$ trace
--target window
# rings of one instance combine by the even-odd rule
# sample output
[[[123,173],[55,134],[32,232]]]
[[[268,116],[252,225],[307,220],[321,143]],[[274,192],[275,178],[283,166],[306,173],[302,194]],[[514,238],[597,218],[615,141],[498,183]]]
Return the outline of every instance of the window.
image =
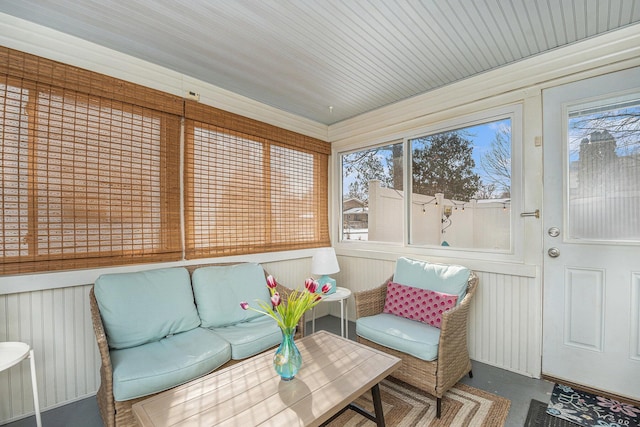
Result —
[[[576,241],[607,242],[640,242],[640,162],[640,96],[636,94],[571,106],[567,112],[568,138],[567,169],[568,193],[566,199],[568,217],[567,238]]]
[[[410,139],[412,193],[411,191],[410,244],[470,249],[511,250],[510,232],[511,180],[511,118],[500,119],[467,127],[430,134]]]
[[[403,146],[402,142],[395,143],[341,155],[342,171],[342,240],[348,240],[390,242],[402,243],[403,239],[402,224],[402,214],[404,207],[403,179]]]
[[[398,142],[341,154],[340,158],[342,173],[341,235],[344,242],[353,241],[389,242],[414,246],[438,248],[444,250],[487,250],[493,252],[512,253],[513,249],[511,204],[517,190],[512,181],[520,173],[513,170],[513,134],[512,129],[515,117],[519,117],[519,107],[513,111],[490,112],[465,120],[468,124],[443,127],[437,130],[422,132]],[[403,170],[403,164],[409,166],[409,170]]]
[[[195,118],[186,121],[185,183],[186,258],[194,258],[308,248],[329,245],[327,201],[327,181],[329,144],[266,125],[195,103],[187,103],[187,117]],[[213,124],[217,123],[236,128],[235,130]]]

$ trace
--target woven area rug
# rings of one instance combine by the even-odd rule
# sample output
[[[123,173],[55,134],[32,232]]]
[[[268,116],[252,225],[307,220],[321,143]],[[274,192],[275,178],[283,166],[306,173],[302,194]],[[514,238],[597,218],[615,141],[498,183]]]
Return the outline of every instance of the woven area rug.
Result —
[[[640,408],[614,399],[599,396],[564,385],[555,384],[546,413],[562,419],[567,420],[584,427],[619,426],[640,426]]]
[[[390,378],[382,381],[380,387],[386,427],[411,427],[418,426],[441,427],[448,426],[473,427],[500,427],[504,425],[509,409],[510,403],[508,399],[459,383],[447,392],[443,398],[441,419],[435,419],[436,409],[435,398],[403,382]],[[327,426],[334,427],[364,427],[375,426],[375,424],[354,411],[348,410]],[[371,393],[367,392],[355,402],[366,409],[373,412],[373,405],[371,399]]]

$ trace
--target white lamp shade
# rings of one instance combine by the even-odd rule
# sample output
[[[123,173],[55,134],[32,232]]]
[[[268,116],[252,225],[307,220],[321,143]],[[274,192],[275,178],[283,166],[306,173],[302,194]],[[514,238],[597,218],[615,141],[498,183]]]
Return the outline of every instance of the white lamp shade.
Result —
[[[333,274],[339,272],[340,270],[334,248],[320,248],[315,253],[312,258],[311,273],[315,275],[324,275]]]

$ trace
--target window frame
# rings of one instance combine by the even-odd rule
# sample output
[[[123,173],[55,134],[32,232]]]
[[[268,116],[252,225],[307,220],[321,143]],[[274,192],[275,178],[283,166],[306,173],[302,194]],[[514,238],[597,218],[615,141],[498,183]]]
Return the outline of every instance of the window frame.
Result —
[[[523,209],[524,196],[523,191],[523,133],[524,128],[523,117],[523,107],[521,102],[479,111],[419,127],[385,137],[381,137],[369,144],[365,143],[342,148],[335,151],[335,160],[333,164],[337,179],[334,187],[335,225],[333,229],[337,248],[355,251],[375,251],[391,253],[400,255],[413,254],[420,256],[428,256],[443,260],[454,258],[460,258],[495,261],[522,262],[524,255],[523,243],[524,237],[523,218],[519,216]],[[343,200],[342,189],[342,155],[391,144],[403,140],[403,187],[407,192],[411,192],[411,165],[410,140],[421,137],[505,119],[511,119],[511,175],[510,250],[492,250],[488,248],[460,248],[410,244],[411,216],[411,197],[405,197],[402,216],[403,220],[403,243],[345,240],[342,234],[342,204]]]

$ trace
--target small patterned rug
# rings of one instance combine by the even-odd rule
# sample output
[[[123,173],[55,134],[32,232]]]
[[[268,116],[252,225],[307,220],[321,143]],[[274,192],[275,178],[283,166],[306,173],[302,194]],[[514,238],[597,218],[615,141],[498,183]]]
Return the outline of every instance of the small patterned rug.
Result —
[[[550,415],[546,411],[548,407],[548,403],[532,399],[530,403],[529,411],[528,411],[524,427],[577,427],[575,423]]]
[[[620,401],[599,396],[563,385],[555,384],[551,398],[547,408],[546,413],[562,419],[570,421],[580,426],[589,427],[632,427],[640,426],[640,408]]]
[[[459,383],[447,392],[443,398],[441,419],[435,419],[436,405],[435,398],[412,386],[393,378],[387,378],[380,383],[381,397],[386,427],[442,427],[446,426],[465,427],[503,427],[508,414],[510,403],[508,399]],[[376,426],[373,422],[352,410],[348,410],[339,417],[326,426],[333,427],[363,427]],[[373,407],[371,393],[367,392],[354,402],[373,413]]]

